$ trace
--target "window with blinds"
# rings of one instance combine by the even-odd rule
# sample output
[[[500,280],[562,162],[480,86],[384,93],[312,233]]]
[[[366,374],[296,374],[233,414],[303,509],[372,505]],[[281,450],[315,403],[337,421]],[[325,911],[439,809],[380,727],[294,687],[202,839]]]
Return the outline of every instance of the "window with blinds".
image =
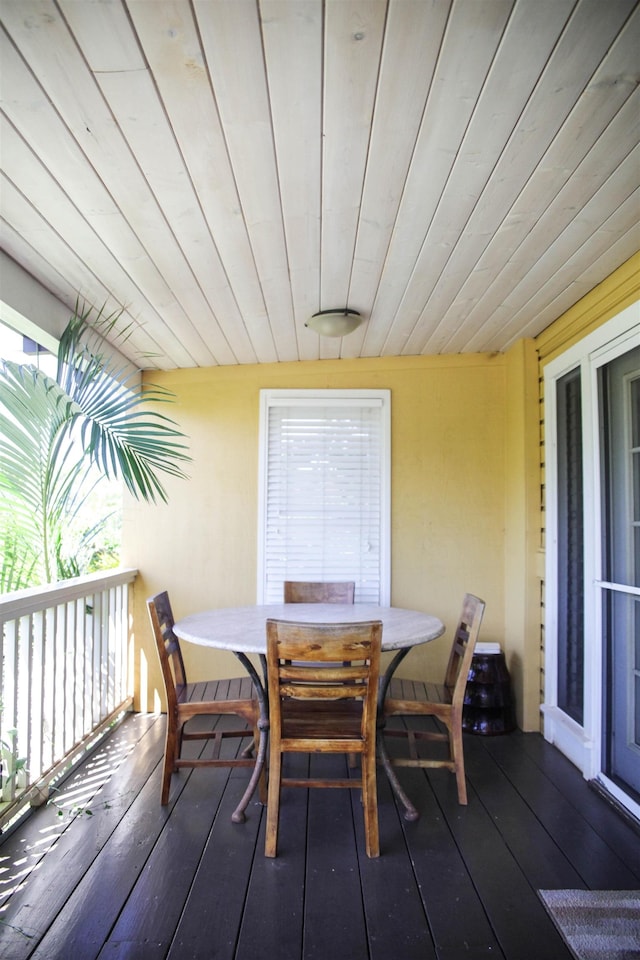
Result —
[[[389,604],[390,448],[390,391],[283,391],[261,390],[260,451],[260,490],[258,572],[258,603],[282,602],[284,580],[355,580],[356,602]]]

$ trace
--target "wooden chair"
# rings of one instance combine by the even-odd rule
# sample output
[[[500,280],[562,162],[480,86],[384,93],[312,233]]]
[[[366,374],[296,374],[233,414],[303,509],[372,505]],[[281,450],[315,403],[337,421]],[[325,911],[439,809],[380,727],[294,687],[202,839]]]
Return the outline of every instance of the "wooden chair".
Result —
[[[355,589],[355,582],[319,582],[297,581],[284,581],[284,603],[354,603]]]
[[[167,722],[163,772],[161,788],[161,805],[168,804],[172,773],[183,767],[222,766],[257,766],[251,755],[252,744],[257,741],[258,704],[255,699],[212,700],[202,698],[199,694],[206,684],[188,683],[179,641],[173,630],[174,619],[168,593],[164,591],[148,599],[147,605],[159,656],[167,702]],[[243,718],[251,725],[251,729],[233,729],[185,731],[185,726],[193,717],[226,715],[233,714]],[[210,758],[186,759],[181,756],[184,740],[214,740],[214,748]],[[220,754],[223,738],[254,737],[251,744],[237,758],[221,758]],[[231,818],[237,822],[245,821],[244,813],[238,812],[242,808],[242,802]]]
[[[376,732],[377,698],[382,630],[380,621],[331,624],[304,624],[268,619],[267,624],[267,667],[270,719],[269,771],[265,851],[267,857],[276,857],[281,787],[361,788],[364,811],[366,853],[370,857],[379,857],[376,773]],[[361,776],[341,779],[294,778],[282,776],[282,754],[295,752],[361,754]]]
[[[406,730],[384,729],[384,737],[406,737],[409,743],[409,757],[399,757],[389,758],[382,742],[383,761],[397,767],[441,767],[455,771],[459,804],[467,804],[462,732],[462,715],[466,683],[486,603],[471,594],[465,594],[461,616],[455,632],[443,684],[428,684],[435,694],[433,699],[424,702],[420,701],[385,698],[383,706],[384,719],[394,716],[429,716],[437,718],[446,728],[446,732],[410,729]],[[418,755],[416,741],[445,741],[448,746],[446,759],[429,759]]]
[[[284,603],[321,603],[354,604],[355,594],[355,582],[349,581],[330,582],[326,581],[284,581]],[[352,754],[349,758],[350,767],[356,767],[356,757]]]

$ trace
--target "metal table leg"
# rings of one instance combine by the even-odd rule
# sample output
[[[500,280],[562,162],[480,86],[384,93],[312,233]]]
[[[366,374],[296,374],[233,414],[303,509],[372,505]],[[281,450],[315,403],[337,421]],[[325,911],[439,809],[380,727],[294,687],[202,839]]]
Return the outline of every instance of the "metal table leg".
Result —
[[[245,654],[236,651],[236,656],[250,676],[255,688],[259,706],[259,714],[258,727],[260,735],[255,766],[246,789],[240,802],[232,815],[232,820],[239,823],[246,821],[245,810],[258,784],[266,762],[269,725],[268,699],[266,689],[266,657],[260,656],[264,678],[260,677],[253,664]],[[378,751],[380,760],[393,790],[405,809],[404,819],[411,821],[418,819],[419,813],[400,784],[385,746],[384,737],[385,718],[384,713],[384,702],[390,682],[398,666],[409,652],[410,648],[399,649],[390,663],[381,680],[378,696]]]
[[[401,785],[393,767],[392,761],[387,752],[384,737],[384,730],[386,723],[384,712],[384,703],[389,685],[396,669],[408,653],[411,648],[405,648],[399,650],[390,663],[381,680],[378,696],[377,719],[378,736],[377,737],[379,757],[393,790],[405,809],[404,818],[409,821],[417,820],[420,816],[418,811],[408,797]]]
[[[237,651],[235,654],[251,678],[257,695],[259,708],[258,729],[260,733],[255,765],[248,784],[242,797],[232,816],[232,822],[241,823],[246,821],[245,810],[256,789],[265,766],[267,751],[269,724],[268,702],[265,684],[259,675],[253,664],[246,655]],[[264,677],[266,677],[266,659],[260,656]]]

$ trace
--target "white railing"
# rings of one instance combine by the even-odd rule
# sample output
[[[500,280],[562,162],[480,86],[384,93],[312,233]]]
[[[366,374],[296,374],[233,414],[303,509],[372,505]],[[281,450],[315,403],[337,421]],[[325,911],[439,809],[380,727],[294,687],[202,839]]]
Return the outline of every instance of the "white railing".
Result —
[[[50,782],[132,702],[128,664],[130,626],[129,617],[130,586],[138,572],[134,569],[118,569],[0,596],[0,669],[1,691],[0,718],[0,829],[27,804],[45,800]]]

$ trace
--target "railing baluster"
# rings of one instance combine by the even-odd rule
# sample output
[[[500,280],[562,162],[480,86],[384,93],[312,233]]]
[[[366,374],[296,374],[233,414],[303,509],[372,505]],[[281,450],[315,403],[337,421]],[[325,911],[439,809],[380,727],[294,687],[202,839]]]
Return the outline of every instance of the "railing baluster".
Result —
[[[69,627],[69,604],[63,603],[58,605],[58,629],[64,657],[64,691],[65,713],[64,736],[64,756],[72,748],[75,737],[75,667],[73,635]]]
[[[54,761],[56,746],[58,715],[55,705],[64,703],[56,698],[57,664],[57,651],[53,626],[54,609],[50,608],[43,612],[44,657],[45,671],[45,689],[44,708],[48,721],[48,736],[43,745],[43,767],[46,768],[52,765]]]
[[[20,618],[19,625],[17,667],[17,696],[16,745],[18,749],[18,754],[25,758],[27,773],[33,769],[31,703],[32,689],[31,685],[32,673],[32,652],[31,635],[32,613]]]
[[[38,611],[31,614],[30,665],[30,671],[29,750],[28,750],[30,769],[41,770],[45,768],[43,745],[44,740],[47,734],[48,720],[45,710],[45,681],[44,660],[45,654],[43,642],[42,617],[42,612]]]
[[[81,709],[79,719],[79,725],[75,735],[78,739],[91,721],[92,678],[91,673],[91,660],[93,653],[93,643],[92,632],[88,631],[87,616],[87,599],[77,599],[76,604],[76,649],[79,665],[79,674],[82,679]]]
[[[110,645],[105,654],[107,677],[107,693],[106,706],[107,710],[113,709],[113,705],[116,701],[118,690],[117,682],[116,659],[116,655],[119,643],[118,643],[113,651]],[[115,614],[115,604],[116,600],[115,591],[111,591],[107,598],[107,603],[105,604],[106,632],[108,636],[116,628],[117,622]],[[118,631],[118,639],[120,639],[120,631]]]
[[[4,754],[2,768],[4,786],[0,795],[0,800],[8,801],[14,798],[16,781],[12,780],[7,783],[6,778],[11,772],[8,768],[11,757],[15,760],[16,754],[15,738],[8,732],[17,727],[17,690],[18,662],[17,657],[19,629],[19,621],[11,620],[3,624],[3,655],[1,663],[3,667],[2,700],[2,713],[0,719],[0,724],[2,748]]]

